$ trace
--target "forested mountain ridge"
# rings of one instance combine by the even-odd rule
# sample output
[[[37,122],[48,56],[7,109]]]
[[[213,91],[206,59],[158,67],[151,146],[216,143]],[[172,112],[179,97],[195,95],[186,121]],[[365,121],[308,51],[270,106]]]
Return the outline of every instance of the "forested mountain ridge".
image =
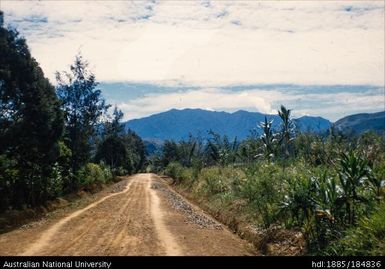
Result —
[[[263,121],[266,116],[269,120],[273,120],[273,129],[279,128],[279,115],[270,115],[257,112],[251,112],[240,110],[233,113],[210,111],[199,109],[182,109],[184,110],[171,109],[171,110],[139,119],[131,120],[125,123],[126,128],[132,129],[140,135],[143,139],[157,139],[164,140],[168,139],[179,140],[188,138],[189,134],[196,136],[207,137],[209,130],[226,135],[231,139],[237,137],[238,141],[247,138],[253,130],[260,134],[262,130],[256,126]],[[302,131],[307,131],[319,133],[326,131],[331,126],[331,122],[321,117],[304,116],[293,120],[296,126]]]
[[[361,134],[368,130],[372,130],[376,132],[381,134],[385,134],[385,111],[374,113],[363,113],[351,115],[345,117],[335,122],[335,127],[339,130],[348,134]]]
[[[208,137],[208,131],[212,131],[226,135],[231,139],[237,137],[238,141],[246,138],[250,135],[251,131],[256,131],[259,135],[263,131],[257,127],[259,123],[263,121],[265,116],[269,120],[273,120],[272,129],[278,129],[280,120],[278,115],[251,112],[240,110],[233,113],[203,110],[204,109],[171,109],[171,110],[146,117],[127,121],[125,127],[138,133],[142,138],[150,141],[155,140],[180,140],[187,139],[190,134],[204,138]],[[376,113],[365,113],[346,116],[334,123],[324,118],[317,116],[304,116],[292,119],[297,131],[321,134],[327,132],[331,126],[335,126],[337,130],[348,135],[353,134],[360,134],[364,132],[372,130],[379,133],[385,133],[385,112],[380,112]]]

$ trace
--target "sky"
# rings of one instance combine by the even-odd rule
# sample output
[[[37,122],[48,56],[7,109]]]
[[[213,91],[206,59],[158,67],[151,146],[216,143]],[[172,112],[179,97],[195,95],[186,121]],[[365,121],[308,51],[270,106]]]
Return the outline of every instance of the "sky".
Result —
[[[240,109],[274,114],[281,103],[292,109],[295,116],[310,115],[322,116],[333,121],[350,114],[385,110],[384,82],[385,72],[385,1],[231,1],[227,0],[207,1],[146,0],[134,1],[56,1],[52,0],[34,1],[0,0],[0,8],[5,14],[5,24],[15,28],[25,37],[33,55],[40,64],[48,78],[55,84],[54,72],[68,70],[76,54],[81,53],[89,62],[107,101],[118,106],[125,114],[125,119],[139,118],[174,108],[199,108],[232,112]]]

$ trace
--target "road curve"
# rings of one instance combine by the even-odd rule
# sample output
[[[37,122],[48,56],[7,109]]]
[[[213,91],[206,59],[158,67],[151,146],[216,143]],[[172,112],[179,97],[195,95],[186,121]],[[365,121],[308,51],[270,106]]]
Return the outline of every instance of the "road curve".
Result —
[[[253,251],[250,245],[233,234],[225,227],[217,223],[211,218],[185,200],[168,187],[166,183],[156,175],[146,173],[127,177],[125,181],[126,185],[120,192],[107,192],[104,196],[82,208],[73,210],[62,216],[54,217],[47,221],[14,230],[0,235],[0,255],[65,255],[74,256],[83,255],[87,256],[98,255],[141,256],[166,255],[170,256],[193,255],[252,255]],[[183,202],[182,208],[188,207],[188,214],[193,214],[195,218],[206,220],[216,225],[202,226],[201,221],[197,223],[188,220],[192,218],[174,204]],[[171,201],[169,197],[177,197],[177,202]]]

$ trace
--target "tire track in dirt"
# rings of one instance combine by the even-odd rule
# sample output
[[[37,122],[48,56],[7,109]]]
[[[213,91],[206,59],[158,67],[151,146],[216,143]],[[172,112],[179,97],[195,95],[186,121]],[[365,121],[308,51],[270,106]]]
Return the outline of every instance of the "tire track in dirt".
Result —
[[[188,222],[188,215],[172,207],[172,195],[165,195],[164,189],[168,184],[154,174],[136,174],[117,184],[110,187],[111,190],[120,189],[126,184],[122,192],[110,193],[106,190],[106,196],[94,202],[63,217],[58,216],[50,221],[24,229],[17,229],[8,233],[0,234],[0,255],[61,255],[74,256],[111,255],[134,256],[145,255],[251,255],[246,243],[225,229],[211,229]],[[193,214],[197,208],[189,210],[188,214]],[[179,197],[180,201],[185,201],[183,197]],[[170,187],[169,192],[174,192]]]
[[[118,214],[119,215],[115,218],[113,223],[111,223],[111,228],[109,232],[104,236],[108,239],[106,244],[106,248],[108,249],[112,247],[116,238],[114,238],[114,235],[119,235],[115,237],[118,237],[122,235],[122,230],[121,226],[122,222],[125,224],[130,222],[130,217],[127,211],[129,211],[129,206],[132,202],[134,198],[133,195],[129,195],[139,190],[138,186],[139,186],[137,182],[134,190],[134,188],[133,187],[133,191],[127,194],[128,198],[127,197],[126,201],[123,206],[119,209]],[[126,216],[126,219],[124,219],[124,216]]]
[[[135,211],[136,209],[141,208],[141,201],[140,197],[143,193],[142,183],[136,180],[135,185],[135,189],[132,193],[131,197],[129,197],[124,205],[120,210],[120,216],[115,219],[115,224],[111,225],[111,229],[108,233],[106,244],[106,254],[112,254],[123,255],[128,252],[132,251],[137,248],[139,241],[138,237],[141,235],[134,233],[138,228],[140,229],[141,227],[136,227],[135,222],[133,219],[136,216]],[[137,218],[138,223],[144,223],[144,218],[142,219]],[[146,210],[144,209],[142,214],[145,214]]]
[[[182,252],[180,246],[177,244],[175,239],[172,234],[168,229],[165,224],[164,220],[164,215],[160,206],[160,199],[157,194],[155,190],[151,188],[152,180],[152,176],[148,183],[147,188],[149,189],[151,200],[151,213],[158,236],[162,244],[166,251],[166,255],[171,256],[181,256]]]
[[[132,194],[138,189],[135,182],[131,182],[130,190],[126,192],[127,199],[119,199],[115,204],[118,209],[119,209],[117,214],[107,214],[111,209],[106,209],[100,206],[93,211],[95,212],[86,212],[91,216],[85,216],[87,217],[95,219],[95,225],[82,225],[81,220],[77,222],[79,224],[68,222],[66,225],[74,227],[82,227],[79,229],[86,227],[85,232],[81,232],[81,236],[77,236],[74,240],[73,238],[69,243],[69,248],[63,250],[59,245],[57,252],[68,253],[70,254],[81,255],[81,251],[83,251],[85,245],[87,245],[88,239],[93,239],[97,238],[96,242],[90,243],[91,247],[88,246],[87,249],[91,252],[95,246],[106,245],[106,241],[113,239],[114,234],[112,230],[118,223],[118,219],[122,216],[123,212],[127,207],[132,200]],[[101,211],[99,215],[106,216],[103,218],[96,218],[97,211]],[[119,202],[120,202],[125,203],[121,207]],[[114,197],[116,198],[111,198],[116,200],[119,197]],[[113,216],[113,219],[109,218]]]
[[[68,251],[63,254],[68,255],[165,255],[165,252],[158,239],[151,216],[146,196],[148,196],[147,183],[147,175],[136,175],[129,191],[123,195],[108,200],[98,206],[91,215],[90,211],[81,219],[77,219],[66,224],[66,229],[73,227],[85,225],[94,225],[88,234]],[[63,230],[58,238],[62,242],[69,234],[73,234],[71,230]],[[59,244],[49,251],[62,255]]]
[[[20,255],[25,256],[31,256],[43,249],[49,244],[54,234],[64,225],[71,220],[77,217],[90,209],[95,207],[106,200],[112,197],[126,193],[130,188],[132,184],[131,180],[127,185],[124,191],[110,194],[111,195],[106,196],[95,202],[82,209],[77,211],[62,219],[57,223],[55,224],[44,233],[43,233],[39,239],[35,242],[25,251]]]

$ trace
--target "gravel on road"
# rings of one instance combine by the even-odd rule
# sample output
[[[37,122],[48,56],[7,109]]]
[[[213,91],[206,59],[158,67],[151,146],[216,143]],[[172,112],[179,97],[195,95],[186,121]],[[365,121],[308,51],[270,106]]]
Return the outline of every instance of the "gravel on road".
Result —
[[[156,189],[160,191],[164,195],[171,206],[171,207],[180,212],[186,217],[186,223],[194,224],[198,226],[199,228],[214,229],[222,230],[223,229],[222,225],[204,215],[199,213],[188,203],[179,195],[167,188],[163,183],[159,182],[153,182],[151,186],[152,189]]]

